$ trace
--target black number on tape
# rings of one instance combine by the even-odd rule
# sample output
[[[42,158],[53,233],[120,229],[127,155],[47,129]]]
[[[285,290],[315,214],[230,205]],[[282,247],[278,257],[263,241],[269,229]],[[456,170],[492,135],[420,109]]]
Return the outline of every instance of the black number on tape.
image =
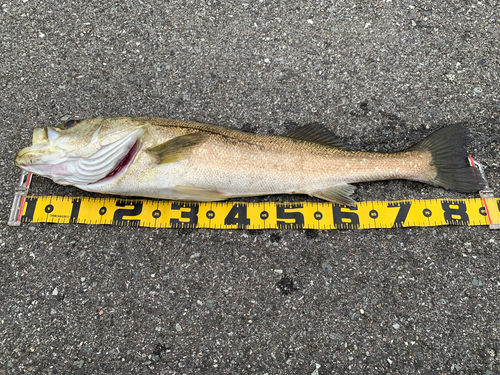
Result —
[[[465,202],[461,201],[446,200],[441,202],[441,205],[444,212],[444,218],[447,223],[451,225],[468,225],[469,221],[469,217],[466,211],[467,208]]]
[[[37,198],[28,198],[30,197],[26,198],[26,207],[25,214],[21,217],[21,222],[25,223],[30,222],[33,220],[34,213],[36,206],[37,202]]]
[[[72,208],[70,216],[69,223],[76,223],[78,218],[79,212],[81,205],[81,198],[76,198],[72,199]]]
[[[279,229],[301,229],[304,225],[304,215],[300,212],[290,212],[286,210],[300,209],[303,208],[303,204],[278,204],[276,208],[277,208],[277,225]],[[294,222],[292,223],[284,221],[282,220],[294,220]]]
[[[401,228],[403,225],[408,215],[411,206],[411,202],[407,201],[408,202],[394,202],[388,203],[388,207],[390,208],[399,207],[399,210],[397,215],[393,224],[393,228]]]
[[[133,206],[133,209],[117,209],[114,213],[113,218],[113,222],[112,220],[113,225],[126,226],[139,226],[141,220],[135,219],[123,219],[124,216],[138,216],[142,212],[143,206],[143,202],[137,201],[125,201],[119,200],[116,202],[116,206],[119,207]]]
[[[237,225],[237,229],[243,229],[250,224],[250,220],[247,216],[247,206],[243,204],[234,204],[224,221],[224,225]]]
[[[180,210],[183,208],[189,209],[189,211],[181,211],[181,219],[189,219],[189,221],[181,221],[178,219],[173,219],[175,218],[170,219],[170,224],[172,228],[195,228],[198,223],[198,219],[199,205],[194,203],[183,203],[173,202],[171,208],[173,210]]]
[[[352,212],[357,210],[357,207],[346,207],[335,204],[331,207],[333,207],[333,216],[335,227],[338,229],[354,229],[358,228],[360,223],[358,213]]]

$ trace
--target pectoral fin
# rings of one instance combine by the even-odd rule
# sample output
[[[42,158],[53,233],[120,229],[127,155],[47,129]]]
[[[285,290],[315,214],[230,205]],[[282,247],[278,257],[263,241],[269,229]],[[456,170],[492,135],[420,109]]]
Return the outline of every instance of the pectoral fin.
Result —
[[[311,194],[312,196],[332,202],[345,205],[352,206],[356,203],[350,196],[354,193],[355,189],[354,185],[347,184],[338,185],[333,187],[326,190],[315,192]]]
[[[177,137],[148,150],[157,154],[159,158],[159,164],[170,163],[178,161],[184,158],[197,146],[205,142],[208,137],[208,133],[198,132]]]

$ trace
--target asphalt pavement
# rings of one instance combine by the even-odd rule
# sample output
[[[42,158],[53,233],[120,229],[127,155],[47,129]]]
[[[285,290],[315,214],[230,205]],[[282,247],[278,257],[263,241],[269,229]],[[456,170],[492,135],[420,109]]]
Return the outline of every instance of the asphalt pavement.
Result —
[[[348,148],[386,152],[406,148],[442,126],[461,122],[471,134],[469,150],[484,166],[490,184],[499,197],[500,111],[500,5],[497,0],[473,1],[246,1],[61,1],[3,0],[0,12],[0,165],[2,170],[0,252],[0,374],[319,374],[500,374],[499,308],[500,304],[499,232],[483,227],[439,227],[371,230],[256,230],[157,229],[88,225],[24,224],[15,228],[6,225],[19,172],[12,162],[17,151],[30,144],[34,126],[56,125],[66,120],[103,116],[152,116],[206,122],[264,134],[282,134],[304,124],[318,123],[336,133]],[[477,197],[400,180],[357,184],[357,201]],[[62,187],[40,177],[33,178],[31,194],[82,195],[76,188]],[[316,201],[308,196],[251,198],[248,200]]]

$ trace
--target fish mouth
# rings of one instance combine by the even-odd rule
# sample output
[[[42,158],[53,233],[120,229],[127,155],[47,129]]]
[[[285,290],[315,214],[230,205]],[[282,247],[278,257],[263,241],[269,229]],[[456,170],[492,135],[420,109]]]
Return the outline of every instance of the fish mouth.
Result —
[[[93,183],[89,184],[90,185],[101,183],[109,180],[122,174],[126,172],[135,159],[136,156],[139,150],[139,140],[136,140],[135,142],[129,150],[121,160],[119,160],[114,169],[109,172],[106,176]]]

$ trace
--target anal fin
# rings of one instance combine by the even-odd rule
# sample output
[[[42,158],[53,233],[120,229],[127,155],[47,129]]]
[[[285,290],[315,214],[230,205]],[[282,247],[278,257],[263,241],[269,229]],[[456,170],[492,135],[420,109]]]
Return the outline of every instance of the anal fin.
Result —
[[[354,185],[346,184],[341,184],[325,190],[312,193],[310,195],[321,199],[336,203],[350,206],[354,206],[356,202],[349,196],[354,193],[355,189]]]
[[[198,132],[176,137],[149,150],[157,154],[159,158],[159,164],[170,163],[184,159],[195,147],[206,141],[208,137],[208,133],[202,132]]]

